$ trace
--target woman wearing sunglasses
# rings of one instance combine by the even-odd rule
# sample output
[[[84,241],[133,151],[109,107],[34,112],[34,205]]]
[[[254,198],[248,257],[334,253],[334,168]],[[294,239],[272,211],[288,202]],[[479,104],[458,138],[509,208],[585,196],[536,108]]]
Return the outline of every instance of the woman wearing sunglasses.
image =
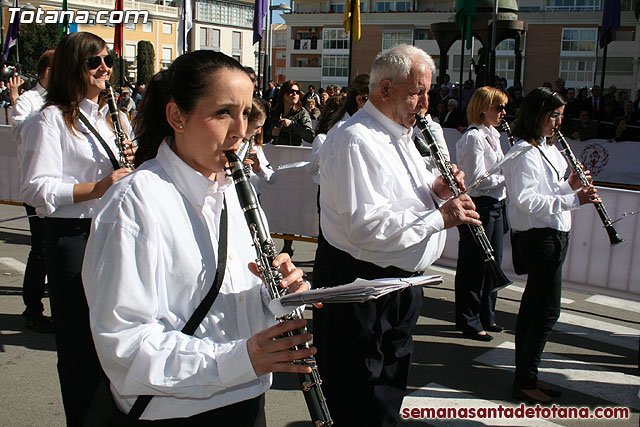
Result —
[[[67,425],[71,426],[82,425],[86,410],[99,383],[101,372],[89,326],[88,309],[81,278],[81,267],[92,218],[96,210],[98,200],[113,183],[131,171],[111,162],[107,148],[116,159],[119,155],[107,106],[100,106],[101,92],[105,90],[105,83],[111,77],[113,61],[107,50],[105,41],[91,33],[79,32],[65,37],[60,41],[53,58],[47,102],[40,113],[24,127],[22,133],[23,151],[21,194],[24,201],[35,207],[39,216],[44,217],[45,256],[58,359],[58,370]],[[121,114],[123,129],[129,136],[131,128],[127,119]],[[129,148],[125,153],[133,162],[133,151]]]
[[[472,339],[480,341],[491,341],[493,337],[486,332],[500,332],[504,328],[496,323],[495,308],[497,293],[493,291],[493,279],[487,268],[484,258],[475,243],[469,227],[458,227],[460,235],[455,284],[455,303],[456,329]],[[467,187],[504,157],[500,143],[500,135],[496,128],[505,116],[505,105],[508,99],[505,93],[497,89],[485,86],[476,90],[470,100],[467,110],[468,121],[470,125],[456,145],[458,167],[464,171]],[[502,259],[502,242],[506,227],[503,216],[506,194],[504,175],[497,172],[469,192],[493,248],[496,260],[499,266]]]
[[[512,133],[518,141],[514,148],[529,144],[535,147],[503,167],[509,198],[509,222],[514,232],[518,232],[516,249],[526,268],[528,275],[517,318],[515,334],[515,379],[513,385],[513,398],[531,403],[548,403],[555,397],[559,397],[561,392],[538,380],[537,374],[543,350],[560,313],[562,267],[566,255],[571,225],[571,211],[586,203],[593,203],[599,200],[596,189],[591,184],[583,189],[579,178],[574,172],[565,180],[568,165],[550,137],[561,126],[565,102],[559,95],[546,88],[536,88],[523,99]],[[589,171],[584,172],[590,180]]]
[[[299,85],[293,80],[289,80],[283,84],[278,92],[275,106],[271,113],[271,124],[268,136],[274,140],[274,144],[279,145],[301,146],[303,140],[312,143],[314,138],[314,134],[311,119],[308,112],[303,107],[301,101],[301,93],[299,89]]]

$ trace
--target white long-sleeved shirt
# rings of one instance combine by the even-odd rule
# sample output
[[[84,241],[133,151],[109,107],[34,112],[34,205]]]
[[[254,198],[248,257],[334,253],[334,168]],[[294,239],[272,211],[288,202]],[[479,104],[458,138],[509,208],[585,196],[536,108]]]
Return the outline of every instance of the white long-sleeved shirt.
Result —
[[[38,216],[62,218],[92,218],[98,199],[75,203],[73,199],[73,189],[75,184],[99,181],[113,172],[113,167],[103,146],[81,121],[77,120],[78,132],[72,133],[66,126],[62,113],[58,107],[50,106],[43,110],[31,120],[24,123],[21,133],[22,147],[21,196],[23,202],[35,207]],[[79,105],[79,109],[103,138],[118,159],[119,155],[113,130],[106,120],[108,113],[108,106],[101,108],[94,102],[84,98]],[[131,134],[130,123],[120,115],[124,133]]]
[[[265,154],[261,145],[253,145],[252,147],[256,152],[256,154],[260,163],[260,171],[256,174],[251,167],[249,177],[251,183],[254,187],[257,195],[261,195],[261,182],[265,182],[272,185],[275,183],[276,175]],[[237,153],[242,153],[243,159],[249,144],[245,141],[242,144]]]
[[[546,144],[544,140],[540,141],[539,150],[535,148],[530,150],[507,163],[503,169],[506,182],[508,198],[508,213],[510,225],[514,230],[525,231],[534,228],[551,228],[567,232],[571,229],[571,217],[570,210],[578,209],[580,205],[576,190],[572,189],[567,181],[563,179],[567,171],[568,165],[557,148]],[[546,155],[553,167],[541,156],[541,151]],[[528,143],[521,139],[515,146],[521,146]]]
[[[321,192],[320,200],[321,212],[321,225],[324,236],[330,244],[360,260],[368,261],[382,267],[393,266],[409,271],[420,271],[426,269],[441,255],[445,242],[444,221],[435,204],[442,202],[431,190],[435,177],[426,167],[412,140],[412,131],[396,123],[381,113],[371,102],[367,102],[348,122],[328,135],[320,150]]]
[[[456,144],[457,160],[458,168],[465,172],[465,183],[468,187],[473,183],[497,162],[504,157],[500,143],[500,134],[493,126],[489,127],[482,125],[475,129],[471,129],[464,133]],[[488,196],[498,200],[503,200],[506,196],[505,178],[500,171],[486,178],[476,187],[469,192],[469,195],[473,197]]]
[[[270,387],[272,375],[256,376],[248,355],[247,339],[276,322],[268,307],[268,296],[259,278],[250,273],[247,266],[256,259],[250,235],[231,179],[220,172],[212,182],[185,163],[171,150],[166,139],[161,145],[156,158],[146,162],[133,173],[114,184],[103,197],[93,223],[83,263],[83,282],[90,310],[91,329],[102,367],[111,381],[111,389],[118,406],[127,413],[138,395],[150,394],[155,396],[141,418],[154,419],[185,417],[258,396]],[[192,337],[180,332],[210,288],[216,273],[220,215],[225,194],[228,212],[228,254],[224,280],[216,300]]]
[[[45,103],[45,98],[48,91],[39,83],[37,83],[36,87],[24,93],[18,97],[12,110],[11,125],[11,136],[13,140],[17,145],[17,155],[19,167],[21,164],[21,160],[22,156],[21,151],[21,147],[22,143],[21,138],[21,132],[24,122],[28,119],[32,117],[41,110]]]

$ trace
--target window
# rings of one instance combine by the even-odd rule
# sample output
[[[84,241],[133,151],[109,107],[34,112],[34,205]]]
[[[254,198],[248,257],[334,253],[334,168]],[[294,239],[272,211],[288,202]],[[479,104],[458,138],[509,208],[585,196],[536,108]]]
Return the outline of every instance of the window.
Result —
[[[237,52],[242,50],[242,33],[238,32],[233,32],[232,37],[232,49],[234,53],[238,53]]]
[[[541,6],[542,0],[519,0],[518,3],[518,10],[523,12],[530,11],[539,11],[541,10]]]
[[[348,49],[348,44],[349,36],[344,29],[323,29],[323,49]]]
[[[322,77],[348,77],[349,55],[323,55],[322,62]]]
[[[584,56],[595,56],[597,29],[595,28],[564,28],[562,31],[562,42],[561,53],[566,54]]]
[[[577,87],[590,86],[593,82],[594,64],[596,59],[583,59],[560,59],[560,70],[559,74],[565,81],[565,87]]]
[[[398,31],[383,31],[383,40],[382,49],[385,50],[401,44],[406,44],[413,45],[413,39],[412,30],[400,30]]]
[[[172,24],[170,23],[163,23],[162,28],[162,33],[165,34],[172,34]]]
[[[404,12],[412,10],[412,1],[377,1],[375,8],[376,12],[388,12],[393,11]]]
[[[206,49],[219,51],[220,47],[220,30],[211,28],[201,27],[200,30],[200,46],[202,49]]]
[[[511,86],[513,84],[515,71],[515,59],[509,58],[501,58],[497,57],[496,60],[496,66],[495,70],[497,76],[504,77],[507,81],[507,86]]]
[[[146,23],[143,23],[143,32],[144,32],[148,33],[153,32],[153,23],[150,21]]]
[[[127,22],[125,25],[125,29],[131,31],[135,31],[136,28],[136,24],[133,22]]]
[[[240,63],[241,63],[241,56],[239,55],[233,55],[232,57],[237,61]]]
[[[617,29],[613,34],[613,40],[616,41],[634,41],[634,31],[632,30],[625,30]]]
[[[336,13],[344,13],[345,11],[345,3],[332,3],[331,5],[331,9]]]
[[[506,39],[499,43],[496,47],[496,51],[507,51],[513,53],[515,48],[515,39]]]
[[[429,40],[430,38],[430,32],[428,29],[416,28],[414,32],[415,38],[415,40]]]
[[[240,4],[223,2],[214,0],[199,0],[197,3],[198,7],[197,14],[197,19],[205,22],[222,24],[248,28],[252,27],[253,21],[254,5],[244,5]]]
[[[168,47],[163,47],[162,50],[162,68],[168,68],[172,61],[172,48]]]
[[[600,10],[600,0],[547,0],[546,11],[595,11]]]
[[[128,44],[125,47],[125,59],[128,61],[134,61],[136,56],[136,45],[132,45]]]
[[[295,66],[298,67],[308,67],[308,58],[304,57],[299,57],[295,59]]]
[[[376,12],[389,12],[392,8],[392,2],[376,2]]]

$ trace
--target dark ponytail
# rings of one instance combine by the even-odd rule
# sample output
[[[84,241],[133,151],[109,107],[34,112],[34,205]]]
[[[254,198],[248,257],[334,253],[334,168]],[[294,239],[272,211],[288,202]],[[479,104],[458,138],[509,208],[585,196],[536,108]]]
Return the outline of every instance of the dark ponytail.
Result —
[[[144,161],[154,158],[163,139],[174,135],[173,129],[169,124],[166,118],[166,106],[170,101],[174,101],[183,113],[187,115],[193,111],[200,99],[208,93],[210,84],[215,84],[214,74],[223,68],[245,72],[244,68],[234,59],[222,53],[209,50],[200,50],[181,55],[172,63],[168,69],[158,72],[150,81],[133,122],[134,131],[138,145],[138,149],[135,156],[135,166],[139,167]]]

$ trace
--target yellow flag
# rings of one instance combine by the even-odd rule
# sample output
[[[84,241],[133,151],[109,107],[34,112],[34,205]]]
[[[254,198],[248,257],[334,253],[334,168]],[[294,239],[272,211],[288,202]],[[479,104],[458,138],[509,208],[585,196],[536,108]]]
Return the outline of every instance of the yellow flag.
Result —
[[[360,5],[359,0],[346,0],[345,11],[343,25],[344,28],[348,34],[351,34],[351,1],[355,1],[354,10],[353,20],[354,30],[352,36],[355,43],[359,41],[361,37],[360,12]]]

